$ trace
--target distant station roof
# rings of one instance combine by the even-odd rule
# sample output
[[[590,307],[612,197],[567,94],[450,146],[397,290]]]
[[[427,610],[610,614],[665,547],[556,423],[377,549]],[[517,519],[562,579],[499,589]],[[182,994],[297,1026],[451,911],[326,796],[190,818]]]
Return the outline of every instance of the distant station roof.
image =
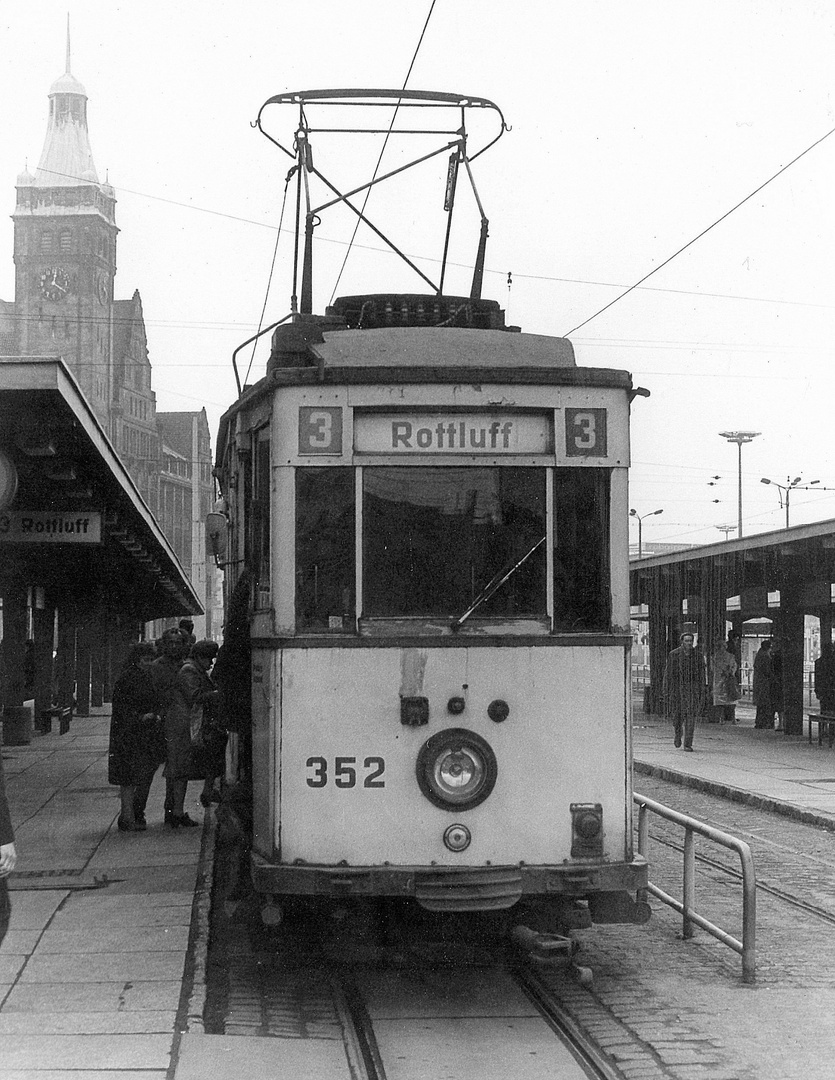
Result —
[[[707,602],[739,596],[743,614],[747,617],[767,614],[769,593],[780,592],[782,600],[811,613],[831,604],[831,584],[835,578],[835,519],[824,521],[635,560],[630,563],[631,601],[633,605],[657,603],[672,613],[682,598],[700,597]]]
[[[201,602],[171,546],[63,362],[55,357],[0,357],[0,577],[15,577],[25,582],[71,593],[76,600],[103,595],[111,607],[124,610],[142,620],[202,613]]]

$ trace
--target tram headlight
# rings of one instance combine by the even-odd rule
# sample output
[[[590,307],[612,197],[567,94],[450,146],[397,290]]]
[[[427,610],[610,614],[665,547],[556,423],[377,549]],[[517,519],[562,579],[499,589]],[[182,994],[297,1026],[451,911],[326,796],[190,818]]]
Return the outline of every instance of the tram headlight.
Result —
[[[493,790],[498,772],[496,757],[491,747],[481,736],[463,729],[449,729],[436,734],[426,742],[419,753],[416,766],[417,779],[422,792],[435,806],[452,811],[470,809],[484,801]]]

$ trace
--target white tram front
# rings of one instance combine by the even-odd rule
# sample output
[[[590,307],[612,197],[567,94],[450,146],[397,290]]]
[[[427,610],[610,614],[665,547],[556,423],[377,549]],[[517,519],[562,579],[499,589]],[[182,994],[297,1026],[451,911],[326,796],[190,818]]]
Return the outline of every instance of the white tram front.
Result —
[[[229,568],[250,578],[252,665],[253,879],[267,896],[393,897],[436,911],[522,910],[560,927],[644,920],[648,909],[633,898],[646,881],[646,868],[632,844],[627,499],[631,381],[628,372],[577,367],[568,340],[507,331],[498,305],[490,301],[411,295],[344,297],[324,317],[302,316],[276,330],[267,374],[225,414],[220,429],[217,470],[230,524]],[[425,325],[460,320],[468,326]]]

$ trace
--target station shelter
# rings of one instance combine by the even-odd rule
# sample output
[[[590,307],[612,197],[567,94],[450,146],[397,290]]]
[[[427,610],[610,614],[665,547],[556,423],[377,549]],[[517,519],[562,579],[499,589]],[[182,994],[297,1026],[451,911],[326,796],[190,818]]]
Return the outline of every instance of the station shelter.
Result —
[[[833,582],[835,578],[835,520],[824,521],[635,560],[630,563],[631,605],[645,607],[648,617],[650,684],[645,706],[649,712],[663,711],[661,679],[669,652],[676,647],[685,628],[696,631],[700,650],[709,660],[719,642],[731,632],[737,641],[742,639],[743,624],[751,620],[770,619],[773,637],[783,656],[783,709],[786,734],[803,734],[804,646],[805,615],[820,619],[820,642],[832,641],[833,611]]]
[[[180,562],[66,365],[57,357],[0,357],[0,691],[4,719],[20,715],[26,701],[34,700],[35,727],[53,710],[71,706],[79,716],[109,699],[113,682],[129,645],[142,638],[144,625],[154,619],[202,614],[200,601]]]

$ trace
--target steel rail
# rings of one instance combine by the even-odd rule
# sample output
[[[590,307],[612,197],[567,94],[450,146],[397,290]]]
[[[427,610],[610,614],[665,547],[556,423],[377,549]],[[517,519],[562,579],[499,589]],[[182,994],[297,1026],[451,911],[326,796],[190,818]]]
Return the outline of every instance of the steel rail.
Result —
[[[537,1008],[546,1022],[559,1037],[591,1080],[623,1080],[623,1073],[607,1059],[597,1045],[574,1019],[559,1003],[537,972],[529,967],[519,966],[512,969],[514,976],[525,994]]]
[[[331,979],[331,989],[343,1032],[343,1039],[353,1080],[386,1080],[386,1074],[373,1029],[373,1024],[355,981],[348,975],[344,973]]]
[[[829,911],[819,906],[803,900],[799,897],[782,889],[759,880],[756,885],[757,891],[778,899],[811,915],[831,924],[835,924],[835,911]],[[700,854],[695,857],[697,861],[722,872],[729,876],[741,881],[743,876],[740,871],[706,855]],[[654,841],[679,852],[683,851],[682,845],[670,840],[659,834],[653,834],[651,838]]]
[[[642,893],[649,893],[683,915],[683,938],[693,938],[693,925],[697,926],[742,956],[743,982],[749,985],[755,983],[756,901],[756,879],[750,846],[738,838],[670,808],[636,792],[632,797],[639,809],[638,832],[638,853],[646,858],[649,839],[648,813],[652,812],[663,819],[679,825],[685,830],[683,850],[683,898],[679,900],[650,882]],[[695,911],[695,874],[696,864],[694,835],[700,835],[723,847],[736,851],[741,860],[743,896],[743,929],[741,942]]]

